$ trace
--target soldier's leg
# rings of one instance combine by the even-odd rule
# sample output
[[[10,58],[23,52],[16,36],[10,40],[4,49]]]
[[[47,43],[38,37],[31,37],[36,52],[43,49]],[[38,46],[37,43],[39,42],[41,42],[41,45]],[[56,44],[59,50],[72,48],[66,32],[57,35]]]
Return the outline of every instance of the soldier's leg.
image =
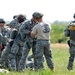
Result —
[[[73,68],[74,57],[75,51],[75,46],[71,44],[69,51],[70,55],[67,68],[68,70],[72,70]]]
[[[33,41],[32,50],[34,61],[34,67],[35,67],[37,62],[36,61],[35,53],[36,47],[36,41]]]
[[[2,52],[0,60],[0,64],[2,64],[6,59],[7,61],[8,56],[10,52],[11,47],[9,43],[8,43],[4,50]]]
[[[44,49],[44,53],[48,67],[52,70],[54,70],[54,64],[52,60],[52,54],[50,48],[50,43],[48,42],[47,41]]]
[[[18,52],[15,57],[16,61],[15,64],[16,62],[16,70],[18,70],[18,66],[19,58]]]
[[[19,49],[17,54],[16,55],[16,68],[18,71],[19,62],[21,58],[22,54],[23,46],[19,46]]]
[[[19,49],[19,47],[17,43],[14,43],[12,47],[11,46],[11,51],[9,56],[10,66],[9,65],[10,69],[11,70],[16,70],[16,55]]]
[[[42,69],[44,68],[43,61],[42,56],[43,58],[44,50],[43,45],[41,41],[37,41],[36,46],[35,54],[36,62],[35,70]]]
[[[72,70],[73,68],[73,64],[74,58],[74,54],[70,54],[69,60],[67,68],[68,70]]]
[[[22,53],[22,56],[19,62],[18,70],[19,72],[23,70],[24,68],[25,70],[26,63],[25,65],[26,59],[27,57],[31,47],[30,48],[26,42],[25,42]]]

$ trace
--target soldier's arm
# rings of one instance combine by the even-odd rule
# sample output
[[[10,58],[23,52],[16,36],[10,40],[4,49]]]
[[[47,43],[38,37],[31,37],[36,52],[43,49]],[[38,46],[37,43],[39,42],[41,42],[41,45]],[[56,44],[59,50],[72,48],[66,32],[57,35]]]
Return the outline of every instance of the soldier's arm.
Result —
[[[31,32],[31,34],[30,32],[31,37],[35,37],[35,34]]]
[[[29,31],[28,28],[29,24],[26,22],[24,23],[23,23],[19,30],[21,33],[28,34],[30,33],[30,29]]]
[[[68,29],[70,26],[70,24],[69,24],[64,31],[64,35],[68,37],[70,36],[70,30]]]
[[[13,29],[12,34],[11,32],[10,38],[14,40],[18,34],[18,31],[15,29]]]
[[[0,46],[2,43],[2,34],[0,32]]]
[[[30,34],[32,36],[30,37],[35,37],[37,33],[37,28],[38,27],[34,26]]]
[[[18,29],[20,26],[20,24],[16,22],[18,21],[14,19],[15,20],[13,20],[9,23],[14,26],[14,28]]]

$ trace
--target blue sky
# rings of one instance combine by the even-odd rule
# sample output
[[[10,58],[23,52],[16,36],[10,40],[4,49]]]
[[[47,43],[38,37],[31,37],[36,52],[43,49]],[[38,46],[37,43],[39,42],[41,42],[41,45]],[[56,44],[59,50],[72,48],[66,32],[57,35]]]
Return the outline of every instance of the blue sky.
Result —
[[[0,0],[0,17],[5,19],[6,20],[11,21],[13,16],[19,14],[26,14],[28,19],[31,19],[32,17],[33,12],[37,11],[43,13],[44,15],[43,19],[46,21],[53,22],[57,20],[60,21],[68,21],[73,20],[73,15],[75,12],[75,0]]]

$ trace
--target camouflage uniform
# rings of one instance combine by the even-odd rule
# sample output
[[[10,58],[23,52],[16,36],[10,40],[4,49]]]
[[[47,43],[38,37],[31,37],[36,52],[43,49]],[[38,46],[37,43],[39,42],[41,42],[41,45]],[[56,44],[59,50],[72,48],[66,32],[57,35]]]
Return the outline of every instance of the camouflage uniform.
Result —
[[[32,50],[34,59],[34,68],[36,65],[35,53],[36,45],[36,37],[32,38],[31,39],[30,32],[31,32],[33,27],[38,23],[38,18],[42,16],[43,16],[43,15],[37,12],[34,12],[32,16],[34,17],[29,21],[25,22],[20,29],[21,32],[25,34],[26,34],[26,40],[24,45],[21,59],[19,65],[18,71],[22,71],[25,67],[27,65],[23,64],[26,62],[26,59],[31,48],[32,46]],[[35,22],[34,20],[35,18]]]
[[[4,27],[4,28],[1,29],[2,37],[2,49],[1,50],[2,52],[1,57],[3,53],[5,48],[8,43],[9,34],[10,30]],[[9,63],[8,62],[8,60],[6,60],[3,65],[5,67],[9,66],[5,64]]]
[[[17,70],[18,65],[20,58],[22,54],[22,51],[24,43],[25,40],[20,40],[22,39],[20,34],[18,34],[14,41],[13,46],[12,44],[10,55],[9,53],[10,61],[10,70]]]
[[[33,56],[34,58],[33,53],[31,56],[30,54],[27,58],[28,61],[32,61]]]
[[[8,42],[5,48],[2,52],[0,60],[1,65],[5,60],[8,60],[8,58],[12,44],[13,44],[13,40],[9,42]],[[12,29],[10,32],[10,38],[8,39],[13,39],[15,38],[11,35],[14,34],[14,33]],[[15,36],[16,35],[14,35],[14,36]]]
[[[27,61],[26,64],[26,68],[28,68],[34,70],[34,61],[30,60],[32,61]]]
[[[33,61],[34,55],[32,55],[34,54],[30,55],[27,57],[26,68],[34,69],[34,59]]]
[[[11,29],[9,31],[10,34],[8,34],[9,38],[8,38],[8,42],[4,50],[3,51],[1,55],[1,58],[0,58],[0,64],[2,64],[6,60],[7,60],[11,49],[11,46],[12,46],[13,42],[12,40],[14,39],[14,36],[15,36],[15,30]],[[15,21],[15,19],[13,20],[13,22],[10,22],[10,25],[8,25],[14,28],[14,24],[16,25],[18,23],[16,22],[17,20]],[[15,23],[13,24],[13,23]]]
[[[35,55],[36,61],[36,65],[35,70],[42,69],[44,68],[43,63],[43,59],[42,61],[43,54],[45,56],[47,63],[48,67],[52,70],[54,69],[54,65],[52,60],[52,56],[50,48],[50,29],[49,24],[48,24],[44,22],[39,22],[38,24],[34,26],[32,32],[31,31],[31,35],[33,38],[32,34],[34,34],[35,35],[37,39],[36,46]]]
[[[32,55],[34,54],[30,55],[27,57],[26,68],[30,68],[30,69],[34,70],[35,66],[34,68],[34,60],[33,62],[34,55]],[[44,61],[44,55],[42,59],[43,59],[43,63]]]
[[[10,25],[12,25],[15,29],[19,30],[20,24],[19,25],[17,17],[13,19],[10,23]]]
[[[2,52],[5,47],[6,46],[8,37],[9,31],[6,27],[5,29],[4,23],[5,25],[5,21],[2,19],[0,19],[0,31],[1,37],[0,38],[2,46],[2,49],[0,50],[2,55]],[[0,55],[0,57],[1,57],[1,56]]]
[[[20,58],[22,54],[22,49],[24,44],[25,38],[26,37],[21,35],[23,34],[19,32],[19,28],[17,28],[18,32],[18,34],[17,34],[15,39],[11,48],[11,51],[9,55],[10,63],[10,70],[17,70],[18,65]],[[22,23],[21,21],[19,21],[19,25],[17,24],[18,27],[21,26],[24,20],[26,20],[26,17],[23,21],[22,19]],[[23,16],[20,18],[21,19]],[[19,19],[18,18],[18,20],[19,20]]]
[[[69,47],[69,51],[70,55],[67,68],[68,70],[72,70],[73,69],[73,65],[75,54],[75,35],[74,37],[75,33],[75,30],[68,29],[73,25],[71,24],[75,23],[75,21],[72,21],[66,28],[64,31],[64,35],[67,37],[70,37],[70,40],[68,41]]]
[[[4,27],[5,28],[1,29],[2,37],[3,41],[2,39],[2,48],[3,46],[2,51],[4,49],[8,41],[9,35],[10,30]]]
[[[28,21],[24,22],[20,29],[20,32],[24,34],[25,36],[26,34],[26,41],[25,41],[22,53],[22,55],[19,65],[18,71],[22,71],[25,67],[26,66],[25,63],[26,59],[31,48],[32,46],[32,51],[34,56],[35,48],[35,46],[33,46],[33,40],[36,44],[36,38],[34,38],[34,40],[31,38],[30,33],[35,24],[36,24],[33,20],[32,18],[30,21]]]
[[[2,19],[0,19],[0,35],[2,39],[1,38],[2,47],[1,52],[3,50],[6,45],[7,41],[7,33],[8,33],[6,28],[4,27],[5,21]]]

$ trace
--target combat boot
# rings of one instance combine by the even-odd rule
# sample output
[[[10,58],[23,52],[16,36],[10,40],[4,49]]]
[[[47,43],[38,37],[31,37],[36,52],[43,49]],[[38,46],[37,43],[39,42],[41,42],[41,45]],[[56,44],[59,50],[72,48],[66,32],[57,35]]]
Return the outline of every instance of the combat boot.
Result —
[[[74,69],[72,67],[68,67],[66,68],[70,71]]]
[[[55,69],[51,69],[50,68],[51,72],[55,72]]]

